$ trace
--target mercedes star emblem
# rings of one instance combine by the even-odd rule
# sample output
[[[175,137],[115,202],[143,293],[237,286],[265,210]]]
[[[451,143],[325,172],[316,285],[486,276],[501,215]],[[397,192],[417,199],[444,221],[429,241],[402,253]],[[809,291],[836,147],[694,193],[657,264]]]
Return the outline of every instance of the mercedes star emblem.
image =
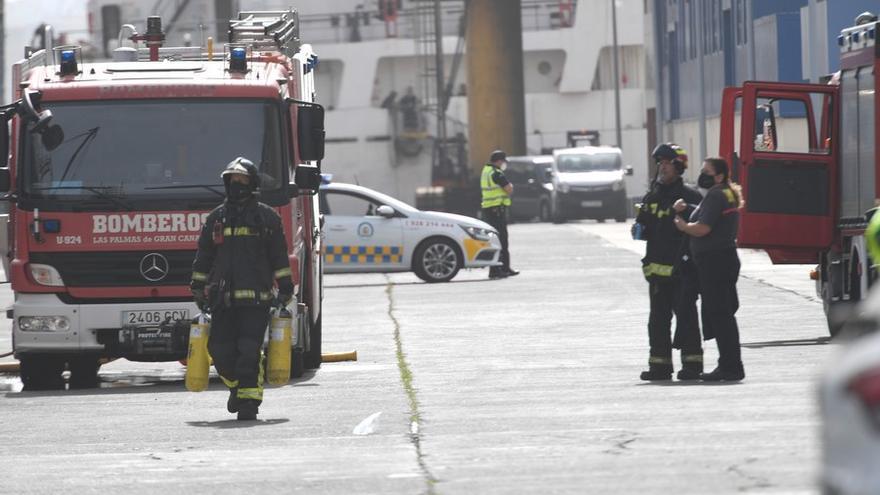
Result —
[[[169,269],[169,264],[167,259],[162,254],[156,253],[150,253],[145,255],[140,262],[140,272],[147,281],[153,282],[157,282],[163,279],[168,275]]]

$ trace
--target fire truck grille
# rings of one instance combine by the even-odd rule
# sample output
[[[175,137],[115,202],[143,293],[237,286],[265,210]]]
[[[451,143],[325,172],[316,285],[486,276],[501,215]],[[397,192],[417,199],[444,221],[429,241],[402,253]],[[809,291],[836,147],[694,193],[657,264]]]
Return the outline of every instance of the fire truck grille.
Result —
[[[191,268],[196,252],[189,251],[161,251],[115,252],[31,253],[29,262],[50,265],[59,271],[66,287],[109,287],[189,285],[191,278]]]

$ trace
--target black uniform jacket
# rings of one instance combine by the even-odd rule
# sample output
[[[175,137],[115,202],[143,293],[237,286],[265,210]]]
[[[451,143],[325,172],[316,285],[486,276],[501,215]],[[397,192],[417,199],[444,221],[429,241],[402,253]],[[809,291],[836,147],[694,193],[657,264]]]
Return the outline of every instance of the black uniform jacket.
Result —
[[[225,202],[211,212],[202,228],[198,243],[198,250],[193,266],[193,289],[203,289],[207,283],[209,303],[213,308],[241,305],[269,305],[273,298],[272,288],[277,280],[292,288],[291,272],[281,218],[271,207],[252,199],[243,204]]]
[[[643,236],[647,240],[646,255],[642,260],[644,274],[647,280],[669,280],[677,263],[686,252],[687,248],[683,233],[676,228],[673,222],[675,212],[672,207],[677,199],[683,199],[689,206],[684,218],[688,218],[688,214],[702,199],[702,195],[697,191],[684,185],[681,178],[670,184],[663,184],[657,181],[643,200],[643,204],[635,220],[645,226]]]

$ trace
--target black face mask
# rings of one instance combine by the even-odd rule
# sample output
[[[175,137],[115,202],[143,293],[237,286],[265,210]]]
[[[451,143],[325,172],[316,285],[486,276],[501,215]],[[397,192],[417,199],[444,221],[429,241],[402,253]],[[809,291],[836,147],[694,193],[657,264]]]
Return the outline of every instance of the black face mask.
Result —
[[[701,173],[698,178],[697,182],[698,186],[704,189],[709,189],[715,185],[715,176],[706,174],[707,173]]]
[[[227,196],[230,201],[240,202],[250,198],[252,195],[249,184],[247,185],[237,182],[230,182],[226,188],[227,192]]]

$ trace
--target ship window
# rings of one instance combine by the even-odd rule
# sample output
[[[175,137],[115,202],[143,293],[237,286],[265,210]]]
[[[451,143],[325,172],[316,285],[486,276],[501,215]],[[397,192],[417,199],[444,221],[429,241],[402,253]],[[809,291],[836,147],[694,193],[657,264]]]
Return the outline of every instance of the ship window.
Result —
[[[326,60],[322,59],[318,68],[315,72],[315,89],[318,102],[325,106],[326,110],[332,110],[338,106],[343,76],[344,65],[342,61],[333,59]]]

